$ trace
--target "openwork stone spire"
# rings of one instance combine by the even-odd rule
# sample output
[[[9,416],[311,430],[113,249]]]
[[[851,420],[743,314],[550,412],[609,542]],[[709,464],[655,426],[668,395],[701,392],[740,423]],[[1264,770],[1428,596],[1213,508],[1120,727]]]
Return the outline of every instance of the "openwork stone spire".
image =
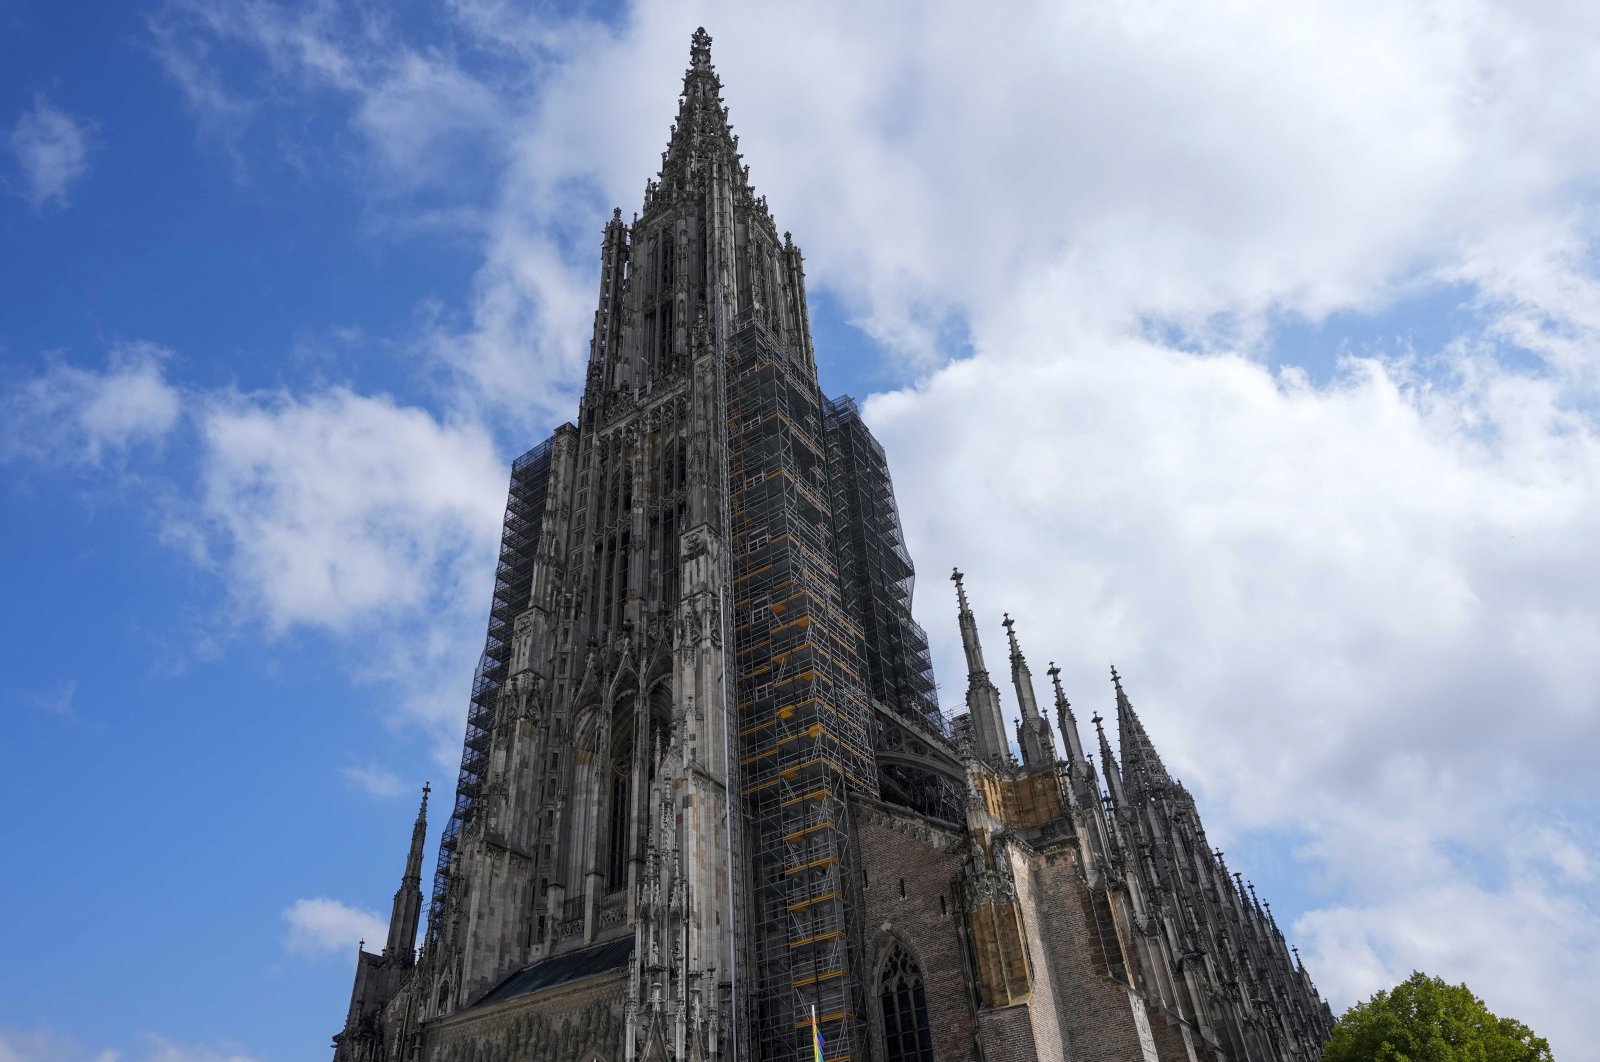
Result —
[[[1111,672],[1117,704],[1120,760],[1124,781],[1130,793],[1136,797],[1145,796],[1159,788],[1164,789],[1172,787],[1173,782],[1123,688],[1119,675],[1113,665]]]

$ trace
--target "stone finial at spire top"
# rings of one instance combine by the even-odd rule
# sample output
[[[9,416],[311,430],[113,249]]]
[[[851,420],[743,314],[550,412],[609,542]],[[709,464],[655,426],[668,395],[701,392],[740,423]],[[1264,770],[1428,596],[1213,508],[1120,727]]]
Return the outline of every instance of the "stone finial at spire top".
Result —
[[[1015,622],[1007,613],[1003,613],[1003,625],[1007,632],[1010,651],[1013,660],[1021,659],[1022,655],[1014,629]]]
[[[970,612],[964,588],[964,574],[957,568],[953,568],[950,578],[955,584],[958,596],[958,612]]]
[[[694,71],[708,71],[712,70],[710,50],[712,39],[703,27],[698,27],[691,37],[690,68]]]

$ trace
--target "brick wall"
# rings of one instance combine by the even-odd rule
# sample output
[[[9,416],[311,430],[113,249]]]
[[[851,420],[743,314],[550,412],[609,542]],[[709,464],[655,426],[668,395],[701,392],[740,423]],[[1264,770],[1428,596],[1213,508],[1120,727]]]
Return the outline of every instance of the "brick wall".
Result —
[[[974,1026],[966,960],[963,955],[952,889],[968,853],[963,834],[937,828],[914,815],[863,801],[854,805],[859,864],[866,876],[864,922],[868,944],[867,971],[872,977],[893,941],[902,944],[920,966],[923,976],[937,1062],[959,1062],[974,1059]],[[875,984],[868,984],[868,1010],[876,1038],[882,1037]],[[1000,1062],[991,1055],[987,1062]]]
[[[1068,849],[1037,857],[1034,869],[1034,900],[1029,920],[1030,940],[1034,942],[1038,963],[1049,967],[1055,1007],[1062,1032],[1065,1056],[1075,1062],[1137,1062],[1144,1058],[1127,988],[1096,970],[1099,945],[1097,931],[1090,912],[1088,887],[1078,875],[1073,854]],[[1170,1055],[1164,1049],[1159,1056],[1163,1062],[1179,1062],[1187,1057],[1183,1051]],[[1036,992],[1036,1005],[1049,1005],[1048,997]]]

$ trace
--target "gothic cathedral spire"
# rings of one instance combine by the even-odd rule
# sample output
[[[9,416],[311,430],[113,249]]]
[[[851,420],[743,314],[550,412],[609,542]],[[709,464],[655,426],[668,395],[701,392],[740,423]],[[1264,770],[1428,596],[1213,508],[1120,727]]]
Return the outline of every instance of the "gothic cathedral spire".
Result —
[[[1008,744],[997,690],[990,679],[984,660],[976,623],[964,590],[963,575],[958,569],[952,572],[951,579],[955,584],[958,596],[958,620],[967,664],[969,680],[966,698],[975,749],[979,757],[995,765],[1010,765],[1014,763]]]
[[[1111,674],[1115,690],[1118,719],[1119,749],[1124,782],[1135,797],[1147,795],[1152,789],[1172,787],[1172,780],[1124,690],[1116,668],[1112,667]]]
[[[431,786],[425,782],[422,792],[421,804],[415,821],[405,869],[400,886],[394,897],[384,957],[408,965],[413,961],[415,944],[419,926],[422,898],[420,887],[426,828],[427,804]]]
[[[1024,765],[1032,770],[1054,765],[1057,761],[1056,750],[1048,722],[1039,711],[1030,670],[1021,651],[1014,631],[1015,621],[1006,613],[1003,622],[1008,637],[1013,684],[1017,695],[1021,718],[1019,724]]]

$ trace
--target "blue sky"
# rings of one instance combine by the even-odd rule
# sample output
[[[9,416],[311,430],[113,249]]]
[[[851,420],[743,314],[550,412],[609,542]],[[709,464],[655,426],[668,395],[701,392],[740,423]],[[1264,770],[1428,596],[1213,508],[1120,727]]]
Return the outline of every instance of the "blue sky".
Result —
[[[1575,1017],[1600,985],[1595,879],[1600,612],[1595,255],[1595,19],[1582,5],[1210,4],[1205,11],[1020,4],[973,34],[960,5],[809,5],[779,14],[730,5],[288,4],[249,0],[67,5],[0,1],[0,581],[11,604],[0,622],[0,776],[7,800],[0,1059],[298,1060],[324,1050],[348,997],[356,935],[380,935],[422,780],[448,792],[487,602],[507,465],[574,408],[604,217],[634,208],[664,146],[691,29],[705,23],[755,185],[804,249],[824,389],[856,394],[889,450],[946,702],[962,690],[945,570],[958,562],[997,652],[1007,608],[1035,667],[1059,659],[1081,716],[1110,707],[1105,665],[1114,659],[1168,761],[1196,790],[1213,837],[1260,887],[1338,1007],[1421,968],[1459,980],[1551,1036],[1563,1061],[1596,1057]]]

